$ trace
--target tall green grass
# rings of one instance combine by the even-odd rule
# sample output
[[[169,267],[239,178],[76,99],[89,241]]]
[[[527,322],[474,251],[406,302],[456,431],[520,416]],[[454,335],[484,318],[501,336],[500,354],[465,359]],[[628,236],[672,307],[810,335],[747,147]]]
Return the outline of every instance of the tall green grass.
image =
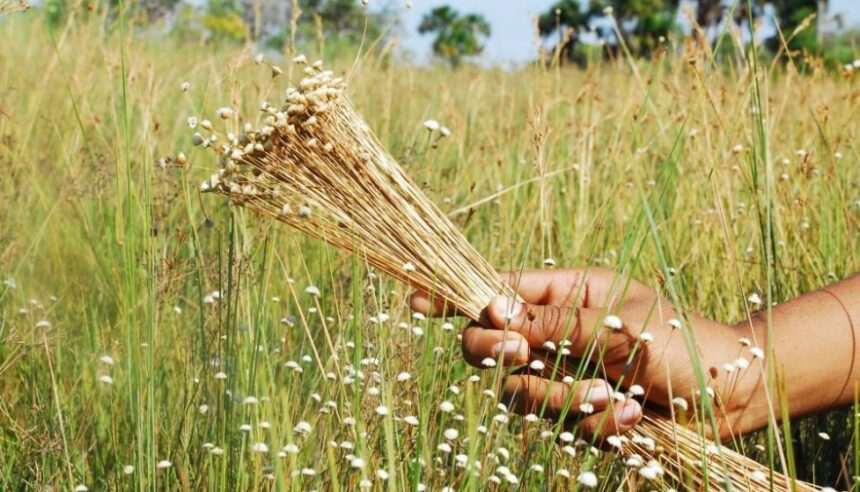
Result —
[[[211,164],[209,154],[191,147],[187,116],[214,118],[213,109],[228,104],[252,119],[261,100],[279,101],[288,82],[253,64],[254,50],[182,44],[134,29],[106,28],[99,19],[74,19],[54,32],[29,13],[0,22],[0,200],[0,277],[12,279],[0,289],[0,487],[11,490],[31,487],[153,490],[356,489],[365,478],[378,490],[430,489],[485,490],[498,471],[506,465],[526,489],[568,489],[582,466],[598,471],[602,490],[641,486],[610,454],[569,456],[539,432],[550,424],[494,423],[497,401],[484,395],[501,376],[469,368],[461,361],[456,329],[460,320],[415,320],[404,302],[408,291],[352,259],[195,191]],[[480,251],[502,269],[541,268],[548,254],[560,265],[609,267],[629,274],[669,294],[680,311],[696,311],[725,322],[743,320],[750,291],[777,303],[856,271],[860,262],[858,172],[857,78],[823,72],[806,75],[747,62],[712,69],[693,45],[677,45],[679,53],[636,62],[638,79],[627,64],[603,63],[591,69],[526,67],[517,71],[415,67],[367,57],[350,79],[350,96],[384,143],[443,209],[452,211],[493,196],[454,219]],[[733,444],[779,471],[849,489],[857,462],[854,412],[836,412],[764,431]],[[420,123],[434,117],[454,131],[450,138],[432,142]],[[189,156],[187,169],[159,169],[157,160],[182,150]],[[460,431],[450,454],[437,450],[448,427]],[[340,71],[353,67],[351,60],[326,60]],[[276,453],[289,443],[300,450],[281,459]],[[313,428],[306,436],[293,430],[304,420]],[[364,468],[352,467],[349,454],[363,458]],[[470,470],[458,468],[456,454],[463,454]],[[369,320],[381,312],[390,318],[379,325]],[[455,405],[453,413],[439,410],[443,400]],[[417,427],[402,422],[407,414],[418,417]],[[317,286],[321,297],[306,295],[307,286]],[[773,399],[779,402],[779,385],[772,378]],[[536,146],[536,128],[547,132]],[[555,474],[568,469],[571,481]],[[34,327],[43,318],[51,328]]]

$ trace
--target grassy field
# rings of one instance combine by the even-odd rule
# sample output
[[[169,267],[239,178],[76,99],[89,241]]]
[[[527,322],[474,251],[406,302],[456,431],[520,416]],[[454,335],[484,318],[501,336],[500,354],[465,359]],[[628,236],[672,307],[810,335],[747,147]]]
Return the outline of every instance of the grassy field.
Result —
[[[142,490],[353,490],[360,486],[380,490],[483,490],[490,489],[569,490],[583,468],[597,471],[600,490],[665,490],[673,484],[644,482],[610,453],[568,455],[542,432],[550,422],[529,424],[497,407],[494,371],[480,372],[461,361],[457,334],[463,320],[415,320],[404,301],[409,290],[369,270],[360,262],[196,191],[215,164],[210,153],[192,147],[188,116],[215,119],[214,110],[227,104],[252,121],[262,100],[279,103],[296,67],[270,53],[285,75],[272,79],[270,67],[254,65],[255,50],[182,44],[130,28],[134,35],[83,18],[51,31],[33,14],[7,14],[0,22],[0,317],[0,488],[7,490],[137,489]],[[546,257],[563,266],[595,265],[629,273],[657,289],[666,260],[685,289],[684,306],[724,322],[743,320],[746,296],[754,292],[780,302],[860,270],[860,75],[820,72],[801,75],[791,68],[743,58],[713,67],[704,52],[675,44],[672,54],[641,62],[599,62],[589,69],[531,67],[516,71],[416,68],[373,57],[325,61],[349,77],[349,96],[391,152],[489,260],[501,269],[542,268]],[[787,426],[791,475],[844,489],[852,487],[859,468],[854,413],[849,409]],[[772,442],[764,431],[736,443],[747,455],[768,463]],[[450,138],[430,138],[421,123],[432,117],[452,129]],[[158,160],[183,151],[187,166],[160,168]]]

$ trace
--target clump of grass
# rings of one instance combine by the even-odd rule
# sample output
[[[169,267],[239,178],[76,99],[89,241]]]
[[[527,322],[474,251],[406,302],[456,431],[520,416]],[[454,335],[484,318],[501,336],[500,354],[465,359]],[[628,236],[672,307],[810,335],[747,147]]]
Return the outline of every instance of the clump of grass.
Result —
[[[359,257],[364,262],[417,289],[429,292],[474,321],[486,323],[484,308],[497,294],[516,298],[516,293],[472,246],[440,209],[427,197],[386,150],[344,93],[346,82],[318,62],[304,68],[304,79],[286,91],[286,106],[278,107],[265,102],[260,106],[265,119],[258,130],[249,124],[220,133],[210,120],[188,122],[204,131],[194,135],[195,144],[210,148],[220,156],[220,167],[199,189],[225,196],[234,204],[279,221]],[[628,436],[617,436],[611,443],[648,479],[666,474],[674,482],[722,490],[815,490],[812,486],[794,481],[730,449],[717,445],[701,434],[648,409],[642,423]],[[235,111],[227,106],[216,111],[218,118],[228,121],[237,119]],[[565,359],[555,358],[563,363],[551,373],[569,376],[576,372],[565,367]],[[592,486],[592,476],[579,477],[584,486]],[[432,120],[424,125],[433,132],[439,124]],[[533,369],[544,370],[544,362],[532,362]],[[537,352],[538,358],[550,360],[555,357]],[[377,407],[377,414],[386,415],[387,407]],[[294,61],[307,64],[303,55]]]

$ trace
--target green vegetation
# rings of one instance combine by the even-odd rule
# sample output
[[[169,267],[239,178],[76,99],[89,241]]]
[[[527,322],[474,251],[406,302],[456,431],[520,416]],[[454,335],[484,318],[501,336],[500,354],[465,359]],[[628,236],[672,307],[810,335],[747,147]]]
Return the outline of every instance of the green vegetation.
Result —
[[[821,15],[826,13],[827,2],[823,0],[780,0],[769,2],[759,0],[728,3],[718,0],[700,0],[679,10],[679,0],[596,0],[585,3],[580,0],[560,0],[538,18],[538,29],[543,38],[556,39],[555,50],[566,58],[579,64],[585,64],[593,58],[584,42],[586,35],[596,38],[605,56],[616,57],[625,49],[628,55],[650,57],[670,36],[680,34],[680,24],[683,20],[699,38],[723,46],[730,41],[724,39],[727,35],[738,37],[740,32],[753,28],[759,32],[765,24],[775,23],[778,29],[763,42],[770,54],[780,53],[783,59],[792,59],[797,66],[804,66],[813,58],[824,58],[830,68],[838,68],[854,59],[850,56],[856,50],[857,32],[844,32],[826,37],[819,26]],[[719,58],[731,57],[734,49],[728,48],[725,52],[718,50]],[[765,6],[767,2],[772,7],[773,19]]]
[[[489,36],[491,31],[490,25],[483,17],[477,14],[461,14],[449,6],[442,6],[432,10],[424,16],[418,30],[421,34],[435,33],[436,37],[433,43],[433,50],[436,55],[445,59],[454,67],[458,66],[463,58],[480,54],[484,50],[478,38]]]
[[[261,100],[279,101],[302,67],[272,57],[282,76],[254,60],[258,51],[224,42],[212,48],[173,36],[146,36],[97,9],[92,15],[62,15],[52,24],[33,14],[5,14],[0,32],[0,216],[0,489],[123,490],[355,490],[366,480],[374,490],[508,489],[491,478],[512,477],[529,490],[571,490],[582,468],[596,471],[600,490],[668,488],[670,484],[629,475],[613,454],[578,448],[575,458],[542,434],[550,422],[528,423],[503,411],[495,397],[500,372],[475,370],[462,362],[457,335],[461,320],[416,320],[404,302],[409,290],[325,246],[196,190],[213,166],[210,153],[193,147],[188,117],[215,119],[215,109],[229,104],[243,120],[258,121]],[[595,58],[591,68],[537,64],[515,71],[413,67],[390,63],[374,50],[326,60],[329,67],[349,76],[349,96],[385,145],[444,211],[469,210],[453,217],[476,248],[501,269],[542,268],[547,257],[560,266],[595,265],[628,273],[659,290],[667,262],[675,270],[683,307],[725,321],[743,320],[748,294],[771,292],[777,303],[860,270],[860,159],[857,72],[824,70],[820,63],[753,66],[755,57],[742,51],[715,68],[704,48],[678,48],[647,60]],[[855,408],[772,428],[793,446],[787,466],[798,477],[849,490],[860,466]],[[765,432],[731,443],[747,455],[766,463],[779,451]],[[431,140],[422,123],[431,118],[451,129],[451,137]],[[320,37],[304,46],[309,57],[329,52],[323,28]],[[163,169],[159,159],[181,152],[188,164]]]

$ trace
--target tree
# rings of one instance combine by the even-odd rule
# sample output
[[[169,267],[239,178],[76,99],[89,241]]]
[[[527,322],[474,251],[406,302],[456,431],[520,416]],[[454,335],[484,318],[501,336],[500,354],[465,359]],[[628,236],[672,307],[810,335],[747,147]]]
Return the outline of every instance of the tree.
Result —
[[[420,34],[435,33],[436,37],[433,44],[434,54],[447,60],[454,67],[458,66],[464,57],[472,56],[480,54],[484,47],[480,42],[479,37],[489,37],[491,30],[489,23],[479,14],[468,14],[462,15],[450,6],[445,5],[432,10],[424,16],[418,30]]]
[[[208,0],[205,14],[202,19],[202,24],[208,33],[210,38],[216,41],[232,41],[236,42],[244,40],[248,33],[247,27],[242,17],[242,10],[239,6],[236,0]]]
[[[661,37],[667,36],[676,27],[675,18],[680,0],[592,0],[586,10],[578,0],[560,0],[539,18],[538,25],[541,34],[546,37],[564,31],[571,32],[571,36],[560,36],[560,42],[569,44],[563,47],[569,59],[579,61],[579,54],[574,48],[580,41],[579,34],[585,30],[594,30],[595,34],[610,47],[617,47],[619,41],[623,41],[634,54],[648,56],[658,45]],[[617,34],[613,27],[613,20],[618,29]],[[622,39],[617,39],[619,32]]]
[[[293,14],[291,3],[283,0],[263,0],[262,12],[270,12],[277,9],[284,9],[277,16],[267,15],[263,27],[263,34],[269,47],[279,49],[291,42],[294,33],[296,44],[303,45],[317,43],[323,51],[320,55],[332,56],[341,51],[354,53],[356,45],[365,39],[369,45],[384,35],[386,26],[393,25],[396,20],[393,11],[387,5],[370,11],[357,0],[298,0],[299,15],[295,34],[289,24]],[[258,2],[262,0],[242,0],[246,2]]]
[[[788,48],[792,51],[805,51],[811,53],[816,53],[819,47],[818,24],[810,17],[826,10],[826,0],[819,2],[819,0],[780,0],[771,2],[776,10],[775,15],[783,35],[788,41]],[[779,49],[781,43],[777,34],[766,43],[773,50]],[[803,24],[805,20],[808,24]],[[803,29],[799,29],[803,25]]]
[[[538,17],[538,29],[541,35],[546,37],[555,33],[559,36],[554,50],[558,50],[564,57],[581,65],[585,63],[585,59],[576,51],[576,47],[579,42],[579,38],[577,33],[588,28],[588,24],[592,13],[583,10],[578,0],[560,0],[551,9]]]
[[[821,54],[820,30],[818,24],[818,17],[827,10],[828,0],[763,0],[741,1],[736,4],[728,4],[720,0],[698,0],[696,14],[696,21],[706,31],[716,36],[720,27],[724,24],[727,15],[731,12],[731,21],[739,26],[748,25],[751,17],[754,22],[763,20],[765,13],[765,3],[769,3],[774,8],[774,16],[782,34],[786,39],[790,55],[807,53],[812,54]],[[765,40],[765,46],[772,52],[776,52],[784,47],[778,33]]]

